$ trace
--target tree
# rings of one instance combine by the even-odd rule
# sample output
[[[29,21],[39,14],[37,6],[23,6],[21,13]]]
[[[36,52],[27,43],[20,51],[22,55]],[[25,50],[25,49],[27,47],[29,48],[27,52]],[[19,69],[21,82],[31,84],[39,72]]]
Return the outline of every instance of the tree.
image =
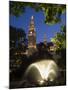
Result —
[[[66,26],[64,25],[62,26],[61,27],[61,31],[59,33],[58,32],[54,38],[53,37],[51,41],[56,45],[56,52],[55,50],[56,56],[55,56],[57,63],[58,61],[58,66],[62,69],[66,70]],[[64,73],[65,75],[65,71],[61,71]],[[58,55],[58,56],[57,57],[57,55]]]
[[[61,16],[63,12],[64,14],[64,10],[65,12],[66,6],[65,5],[57,4],[49,4],[41,3],[37,3],[25,2],[27,3],[22,2],[18,2],[14,1],[16,2],[10,1],[10,14],[17,16],[18,16],[24,13],[26,8],[26,7],[30,7],[34,9],[38,12],[39,11],[43,11],[45,18],[44,22],[47,24],[52,25],[50,24],[54,24],[61,21]]]
[[[11,41],[10,46],[11,46],[12,42],[14,42],[16,47],[16,42],[21,43],[21,44],[24,43],[25,45],[27,38],[26,40],[26,35],[24,30],[22,29],[17,28],[10,26],[10,43]]]
[[[55,43],[57,47],[56,50],[59,50],[67,48],[66,47],[66,26],[64,25],[65,26],[61,26],[61,32],[56,34],[56,36],[50,40],[54,43],[54,45]]]
[[[18,67],[22,64],[20,63],[16,63],[18,60],[22,62],[21,59],[21,55],[19,54],[20,55],[16,55],[21,52],[25,52],[26,48],[26,35],[24,30],[22,29],[17,28],[10,26],[10,67],[12,71],[13,69],[16,70],[17,68]],[[17,44],[17,42],[18,42],[18,43]]]

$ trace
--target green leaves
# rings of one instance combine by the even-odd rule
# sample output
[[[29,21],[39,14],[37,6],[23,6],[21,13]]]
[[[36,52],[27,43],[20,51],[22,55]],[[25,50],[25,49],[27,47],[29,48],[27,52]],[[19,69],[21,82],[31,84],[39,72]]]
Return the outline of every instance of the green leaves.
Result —
[[[24,3],[20,2],[10,2],[10,14],[17,16],[18,16],[25,12]]]
[[[47,9],[43,12],[46,12],[44,14],[46,18],[45,19],[45,23],[51,25],[57,23],[61,21],[61,16],[65,8],[65,6],[63,5],[48,5]]]
[[[25,12],[25,8],[28,7],[33,8],[36,12],[43,11],[45,17],[44,22],[49,25],[52,25],[57,23],[61,21],[61,16],[64,12],[66,8],[66,6],[65,5],[57,4],[49,4],[41,3],[37,3],[25,2],[27,3],[23,2],[15,2],[17,1],[13,2],[15,1],[10,1],[10,14],[12,14],[16,16],[18,16]]]
[[[67,48],[66,47],[66,26],[61,26],[61,32],[56,34],[56,36],[50,40],[57,46],[56,50],[61,49],[59,50]]]

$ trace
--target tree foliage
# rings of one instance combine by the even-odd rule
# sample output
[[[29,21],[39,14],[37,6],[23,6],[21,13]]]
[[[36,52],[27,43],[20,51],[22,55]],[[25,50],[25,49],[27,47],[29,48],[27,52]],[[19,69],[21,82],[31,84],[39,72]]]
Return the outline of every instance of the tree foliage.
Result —
[[[10,68],[11,72],[15,72],[18,68],[19,69],[22,64],[22,57],[21,52],[25,52],[26,48],[26,34],[24,30],[20,28],[17,28],[10,26]],[[13,75],[14,75],[14,74],[13,73]],[[15,74],[15,76],[16,76],[16,75]],[[14,79],[14,78],[13,77],[13,79]]]
[[[66,47],[66,26],[61,26],[61,32],[56,34],[56,36],[50,40],[55,44],[56,44],[57,48],[56,47],[57,51],[59,48],[59,50],[67,48]]]
[[[36,12],[41,11],[43,11],[44,17],[45,15],[45,20],[43,21],[47,24],[51,24],[49,25],[54,24],[58,22],[61,21],[61,14],[64,13],[64,12],[66,8],[66,6],[65,5],[57,4],[49,4],[41,3],[37,3],[25,2],[27,3],[23,2],[16,2],[10,1],[10,14],[17,16],[18,16],[24,13],[26,8],[26,7],[30,7],[36,10]]]
[[[25,43],[26,39],[26,35],[24,30],[22,29],[17,28],[10,26],[10,42],[14,42],[15,42],[15,46],[16,46],[16,42],[19,42],[22,43],[20,42]],[[11,45],[13,43],[9,44]]]

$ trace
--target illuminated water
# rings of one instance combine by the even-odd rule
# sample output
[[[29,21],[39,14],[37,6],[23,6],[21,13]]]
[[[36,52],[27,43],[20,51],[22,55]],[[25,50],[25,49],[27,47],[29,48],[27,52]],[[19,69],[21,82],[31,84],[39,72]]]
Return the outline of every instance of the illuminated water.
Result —
[[[33,83],[39,82],[39,84],[43,84],[45,80],[46,81],[49,81],[47,80],[51,81],[55,80],[57,78],[58,74],[58,67],[56,63],[52,60],[41,60],[43,61],[36,62],[30,65],[27,69],[25,73],[25,76],[29,82],[35,82]]]

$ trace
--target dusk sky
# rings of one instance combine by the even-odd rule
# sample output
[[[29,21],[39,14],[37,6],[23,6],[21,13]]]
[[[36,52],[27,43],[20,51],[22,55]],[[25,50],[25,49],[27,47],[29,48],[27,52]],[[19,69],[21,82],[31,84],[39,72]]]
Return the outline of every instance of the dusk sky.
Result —
[[[44,23],[44,19],[45,19],[44,15],[42,11],[36,12],[34,9],[30,8],[26,8],[25,14],[24,12],[21,16],[18,17],[14,16],[11,15],[10,18],[10,25],[14,27],[21,28],[23,28],[26,34],[27,34],[29,29],[30,19],[33,14],[34,18],[35,25],[36,37],[36,41],[37,43],[42,42],[43,42],[43,41],[46,36],[46,40],[49,42],[51,38],[55,36],[56,33],[60,31],[60,27],[61,25],[65,25],[66,23],[66,13],[62,14],[62,16],[61,17],[62,21],[63,22],[52,25],[48,25]]]

